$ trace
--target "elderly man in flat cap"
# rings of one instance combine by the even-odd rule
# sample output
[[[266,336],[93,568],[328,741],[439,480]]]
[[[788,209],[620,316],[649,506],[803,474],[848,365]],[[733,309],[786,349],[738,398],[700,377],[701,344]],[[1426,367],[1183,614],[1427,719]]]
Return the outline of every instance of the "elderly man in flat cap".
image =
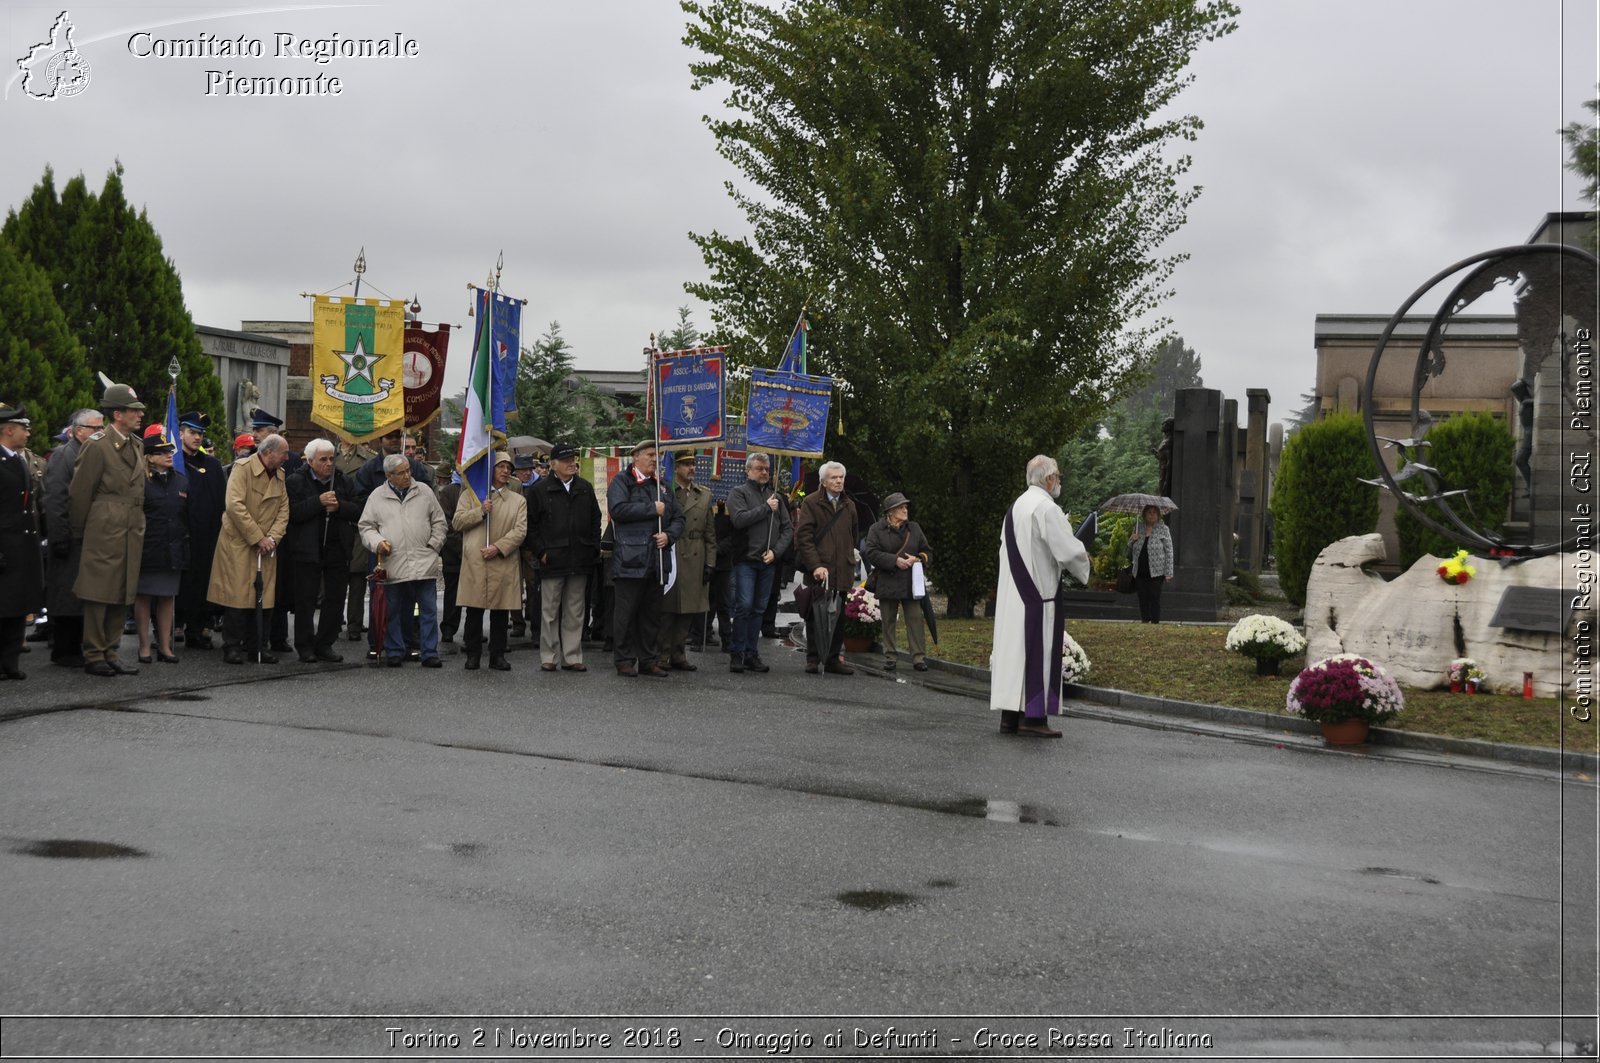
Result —
[[[25,449],[31,426],[24,407],[0,400],[0,681],[26,679],[19,666],[26,617],[44,604],[44,577],[40,546],[41,502]]]
[[[145,465],[139,432],[146,408],[130,386],[114,383],[105,389],[100,406],[106,417],[106,427],[91,436],[80,453],[69,489],[69,515],[73,538],[82,543],[80,565],[72,592],[84,602],[83,653],[86,673],[103,677],[137,674],[138,668],[122,664],[118,654],[126,610],[136,597],[145,528]]]
[[[615,665],[618,675],[662,677],[670,674],[657,660],[665,576],[670,569],[670,549],[683,532],[684,518],[681,506],[657,476],[657,443],[646,439],[634,447],[632,464],[613,478],[608,488],[608,513],[614,532],[613,567],[614,585],[613,628]]]

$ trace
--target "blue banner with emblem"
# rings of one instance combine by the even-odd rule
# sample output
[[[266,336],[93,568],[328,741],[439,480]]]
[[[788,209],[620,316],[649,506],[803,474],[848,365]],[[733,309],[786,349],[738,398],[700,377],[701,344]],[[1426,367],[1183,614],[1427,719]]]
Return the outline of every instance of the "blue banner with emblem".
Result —
[[[820,457],[823,453],[831,403],[832,378],[778,370],[752,369],[746,419],[746,449],[802,457]]]
[[[665,353],[654,358],[658,423],[658,437],[665,446],[693,443],[714,443],[722,440],[725,399],[724,347],[705,347]]]
[[[481,292],[490,322],[490,352],[493,368],[493,393],[497,399],[491,412],[493,430],[506,433],[506,415],[516,415],[516,383],[520,358],[520,320],[523,301],[498,293]]]

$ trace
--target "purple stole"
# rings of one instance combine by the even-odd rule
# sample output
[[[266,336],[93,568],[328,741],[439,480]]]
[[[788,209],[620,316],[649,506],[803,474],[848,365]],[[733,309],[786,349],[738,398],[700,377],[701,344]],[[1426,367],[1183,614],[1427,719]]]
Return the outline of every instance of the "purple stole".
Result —
[[[1025,618],[1024,714],[1028,717],[1037,718],[1059,714],[1062,678],[1062,652],[1064,629],[1064,616],[1060,607],[1055,610],[1053,637],[1047,663],[1044,658],[1037,638],[1043,627],[1043,611],[1047,599],[1039,592],[1020,552],[1013,525],[1012,512],[1008,511],[1002,528],[1011,577],[1023,601]]]

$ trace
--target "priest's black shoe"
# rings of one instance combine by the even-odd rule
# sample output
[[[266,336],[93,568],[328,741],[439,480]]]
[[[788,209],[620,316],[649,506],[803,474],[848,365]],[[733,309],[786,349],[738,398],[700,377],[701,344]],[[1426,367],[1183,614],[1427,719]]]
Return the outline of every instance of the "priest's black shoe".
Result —
[[[88,674],[103,677],[114,677],[119,673],[108,662],[102,661],[96,661],[84,665],[84,671]]]

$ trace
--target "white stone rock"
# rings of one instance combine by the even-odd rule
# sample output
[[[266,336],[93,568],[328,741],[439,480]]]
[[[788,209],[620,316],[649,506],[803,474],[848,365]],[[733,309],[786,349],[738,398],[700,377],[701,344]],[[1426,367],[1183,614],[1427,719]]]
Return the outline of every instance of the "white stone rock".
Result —
[[[1494,560],[1473,558],[1476,576],[1464,585],[1445,584],[1435,571],[1444,559],[1424,555],[1404,574],[1389,582],[1361,567],[1386,557],[1380,534],[1344,538],[1325,549],[1314,564],[1308,583],[1305,614],[1308,662],[1339,653],[1356,653],[1380,661],[1401,684],[1425,690],[1448,685],[1447,667],[1452,658],[1471,657],[1484,672],[1487,689],[1499,693],[1521,693],[1524,672],[1533,672],[1535,695],[1555,698],[1569,678],[1566,666],[1575,658],[1573,635],[1593,635],[1595,618],[1592,602],[1582,601],[1577,588],[1594,585],[1594,556],[1589,555],[1587,572],[1580,572],[1576,555],[1555,555],[1504,566]],[[1504,629],[1488,625],[1506,588],[1512,586],[1563,588],[1580,601],[1565,635]]]

